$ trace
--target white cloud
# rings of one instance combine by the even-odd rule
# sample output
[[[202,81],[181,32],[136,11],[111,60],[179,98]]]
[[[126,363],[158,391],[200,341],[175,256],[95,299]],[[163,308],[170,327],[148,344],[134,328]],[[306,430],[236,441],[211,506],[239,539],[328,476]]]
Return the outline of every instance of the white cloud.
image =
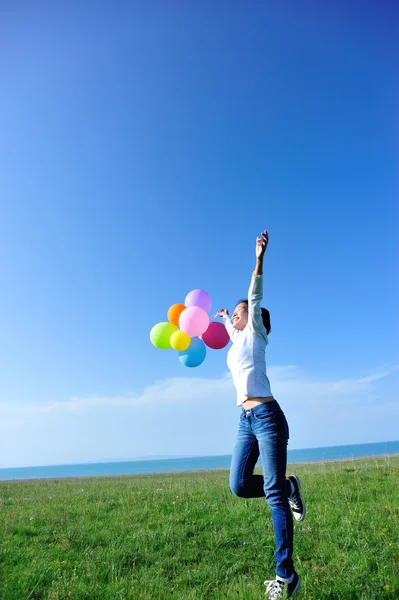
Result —
[[[215,378],[185,377],[168,378],[154,383],[149,386],[140,394],[130,394],[110,396],[96,395],[73,397],[66,401],[42,402],[0,402],[0,416],[7,413],[11,414],[62,411],[80,411],[94,409],[98,407],[127,408],[141,407],[147,404],[155,405],[185,403],[189,397],[191,403],[198,401],[202,403],[214,397],[218,398],[228,396],[229,400],[235,397],[235,393],[230,374],[228,373]],[[275,396],[284,396],[288,401],[291,396],[307,402],[333,396],[337,399],[358,393],[372,392],[372,383],[388,376],[398,370],[398,366],[385,367],[375,370],[372,374],[358,378],[348,378],[336,380],[321,380],[310,376],[300,370],[296,365],[270,366],[268,372]]]
[[[376,369],[369,375],[358,378],[348,378],[333,380],[324,380],[318,379],[302,372],[296,366],[282,367],[272,367],[269,370],[273,384],[274,395],[277,396],[276,389],[281,396],[281,394],[287,395],[292,394],[299,397],[302,401],[308,402],[314,400],[326,399],[331,395],[337,400],[341,399],[345,400],[348,395],[371,393],[374,389],[372,384],[398,371],[398,365],[388,366]]]
[[[0,416],[6,414],[35,413],[40,412],[44,413],[72,411],[84,411],[102,407],[125,408],[143,407],[145,405],[174,404],[184,402],[190,397],[190,402],[197,400],[202,401],[210,395],[234,394],[234,390],[230,375],[228,374],[212,379],[207,379],[196,377],[183,377],[169,378],[155,383],[149,386],[140,394],[130,394],[110,396],[94,395],[79,397],[73,397],[66,401],[44,402],[0,402]]]
[[[140,393],[110,396],[96,395],[72,398],[67,401],[0,403],[0,466],[34,465],[121,459],[150,455],[206,455],[230,453],[234,442],[239,411],[235,406],[235,392],[229,373],[215,378],[188,377],[171,378],[153,383]],[[399,406],[387,378],[397,371],[397,366],[383,367],[357,378],[326,380],[310,376],[295,366],[269,366],[269,373],[273,392],[287,416],[291,432],[291,448],[298,448],[389,440],[397,438],[396,424],[399,419]]]

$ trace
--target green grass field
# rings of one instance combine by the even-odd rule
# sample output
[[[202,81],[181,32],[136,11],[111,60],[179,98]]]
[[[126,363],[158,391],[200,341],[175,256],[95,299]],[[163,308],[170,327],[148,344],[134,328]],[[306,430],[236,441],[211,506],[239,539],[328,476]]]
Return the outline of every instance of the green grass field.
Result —
[[[241,598],[247,600],[263,598],[263,581],[274,576],[274,538],[269,508],[263,499],[244,500],[232,496],[228,486],[228,471],[80,479],[0,483],[0,600],[27,600],[208,599]],[[399,598],[399,456],[289,467],[288,474],[299,473],[308,509],[306,521],[295,524],[295,565],[302,579],[302,588],[297,597],[310,600],[363,598],[379,600]]]

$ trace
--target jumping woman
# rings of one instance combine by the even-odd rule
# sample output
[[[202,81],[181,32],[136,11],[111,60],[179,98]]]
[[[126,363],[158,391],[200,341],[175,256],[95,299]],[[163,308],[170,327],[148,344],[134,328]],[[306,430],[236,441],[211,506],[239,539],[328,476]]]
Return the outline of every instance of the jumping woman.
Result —
[[[276,545],[276,578],[265,582],[267,599],[294,598],[300,586],[300,579],[294,568],[292,556],[293,552],[293,520],[302,521],[305,516],[305,505],[300,493],[299,477],[293,476],[286,478],[287,446],[289,431],[285,416],[278,403],[273,397],[266,371],[265,352],[271,327],[269,311],[261,307],[263,284],[263,261],[269,238],[266,230],[256,239],[256,266],[252,277],[247,300],[240,301],[235,308],[231,321],[225,308],[217,312],[223,319],[232,343],[227,355],[227,361],[237,393],[237,405],[242,407],[236,444],[233,453],[230,474],[230,488],[235,495],[245,498],[264,497],[271,509]],[[264,475],[253,474],[259,456]]]

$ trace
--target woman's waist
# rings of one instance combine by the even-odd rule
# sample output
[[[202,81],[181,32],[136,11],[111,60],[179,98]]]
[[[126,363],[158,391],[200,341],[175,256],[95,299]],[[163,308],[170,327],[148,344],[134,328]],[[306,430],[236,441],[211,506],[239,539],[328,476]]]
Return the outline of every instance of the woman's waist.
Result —
[[[273,396],[267,396],[263,397],[257,396],[250,396],[248,395],[247,399],[242,402],[242,407],[247,410],[253,408],[258,405],[267,403],[275,400]]]

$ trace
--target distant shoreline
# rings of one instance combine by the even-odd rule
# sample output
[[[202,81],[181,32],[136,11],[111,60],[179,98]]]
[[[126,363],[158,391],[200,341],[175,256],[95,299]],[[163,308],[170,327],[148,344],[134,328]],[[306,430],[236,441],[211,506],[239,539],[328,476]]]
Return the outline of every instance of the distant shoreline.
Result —
[[[54,477],[37,477],[18,479],[14,479],[0,480],[0,485],[7,483],[35,482],[39,481],[42,482],[46,481],[51,482],[63,480],[76,480],[97,479],[125,477],[138,478],[136,477],[167,476],[194,473],[208,473],[218,471],[229,471],[229,467],[222,467],[210,469],[193,469],[174,471],[162,471],[147,473],[136,473],[114,474],[70,476]],[[287,470],[292,466],[303,465],[326,464],[348,462],[375,459],[385,459],[399,456],[399,453],[390,453],[392,454],[374,455],[356,457],[344,458],[326,459],[310,461],[287,463]]]

